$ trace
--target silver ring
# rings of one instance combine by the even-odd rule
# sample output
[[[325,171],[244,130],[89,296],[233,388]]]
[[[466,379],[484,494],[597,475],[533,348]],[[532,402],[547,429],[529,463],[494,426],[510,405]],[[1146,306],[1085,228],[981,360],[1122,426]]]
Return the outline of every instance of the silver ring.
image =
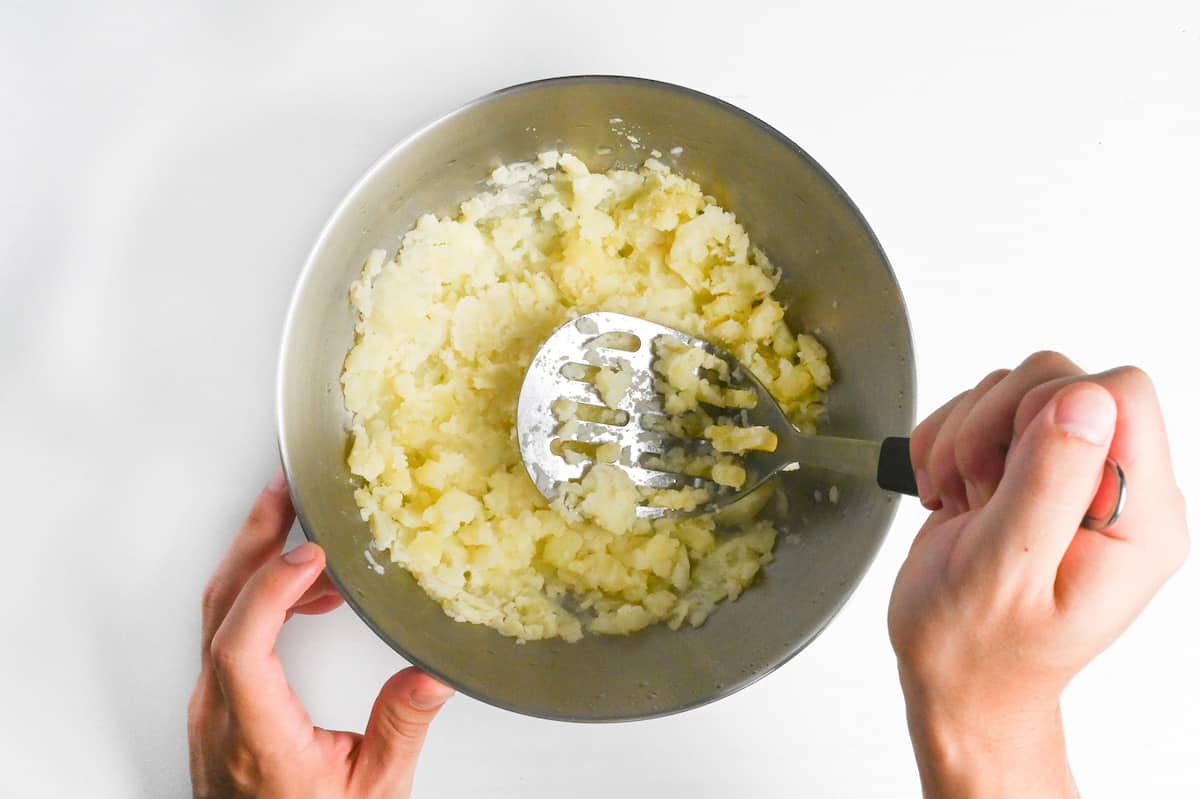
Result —
[[[1106,461],[1100,484],[1096,494],[1097,499],[1101,498],[1108,492],[1115,492],[1115,496],[1110,505],[1107,513],[1093,514],[1089,507],[1089,513],[1083,517],[1081,527],[1096,531],[1102,531],[1112,526],[1117,520],[1124,508],[1126,497],[1126,479],[1124,471],[1117,461],[1109,457]]]

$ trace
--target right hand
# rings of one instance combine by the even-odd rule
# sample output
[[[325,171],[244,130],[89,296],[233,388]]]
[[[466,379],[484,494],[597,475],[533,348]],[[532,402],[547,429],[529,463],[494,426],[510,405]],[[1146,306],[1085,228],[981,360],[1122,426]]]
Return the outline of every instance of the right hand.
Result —
[[[1011,371],[998,371],[933,414],[914,431],[910,446],[922,502],[933,512],[915,540],[896,581],[889,612],[889,630],[898,660],[922,782],[928,795],[1071,796],[1074,790],[1064,754],[1058,697],[1070,678],[1129,625],[1167,578],[1183,563],[1189,545],[1183,502],[1171,465],[1163,421],[1153,386],[1143,372],[1127,367],[1089,376],[1060,354],[1039,352]],[[1116,524],[1101,533],[1081,528],[1109,454],[1123,466],[1127,477],[1127,504]]]

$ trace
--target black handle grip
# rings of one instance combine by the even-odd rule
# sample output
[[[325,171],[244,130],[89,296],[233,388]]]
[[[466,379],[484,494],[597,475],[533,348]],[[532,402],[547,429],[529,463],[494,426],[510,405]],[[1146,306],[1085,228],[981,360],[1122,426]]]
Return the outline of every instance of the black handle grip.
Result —
[[[883,489],[913,496],[918,494],[910,456],[909,437],[890,437],[884,439],[881,445],[877,473],[877,483]]]

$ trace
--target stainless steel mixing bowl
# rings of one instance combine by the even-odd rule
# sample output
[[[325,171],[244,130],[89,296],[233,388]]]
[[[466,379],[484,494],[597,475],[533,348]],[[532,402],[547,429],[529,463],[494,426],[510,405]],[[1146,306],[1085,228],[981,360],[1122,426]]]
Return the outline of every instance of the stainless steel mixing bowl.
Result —
[[[898,498],[870,483],[826,473],[796,471],[781,478],[790,508],[773,563],[738,601],[721,605],[703,626],[673,632],[660,625],[627,637],[587,636],[575,645],[556,640],[519,645],[489,628],[451,621],[404,570],[380,556],[381,575],[365,555],[371,535],[352,498],[354,484],[346,464],[349,421],[338,380],[353,335],[354,317],[347,292],[371,249],[381,247],[394,254],[399,238],[423,212],[449,213],[478,190],[494,165],[531,158],[545,149],[570,150],[596,169],[639,164],[655,148],[679,172],[696,180],[738,218],[783,272],[780,294],[788,303],[790,324],[818,332],[830,351],[837,382],[828,395],[829,433],[872,439],[909,432],[912,422],[914,379],[910,330],[901,293],[881,247],[859,212],[828,174],[793,142],[751,115],[712,97],[673,85],[623,77],[567,77],[520,85],[483,97],[425,127],[395,147],[352,188],[318,238],[296,286],[284,333],[277,386],[280,449],[305,535],[326,549],[330,575],[358,615],[403,657],[469,696],[522,713],[562,720],[607,721],[653,717],[692,708],[733,693],[781,665],[812,641],[842,606],[863,576],[887,532]],[[839,486],[840,502],[814,502],[814,489],[826,492],[832,483]]]

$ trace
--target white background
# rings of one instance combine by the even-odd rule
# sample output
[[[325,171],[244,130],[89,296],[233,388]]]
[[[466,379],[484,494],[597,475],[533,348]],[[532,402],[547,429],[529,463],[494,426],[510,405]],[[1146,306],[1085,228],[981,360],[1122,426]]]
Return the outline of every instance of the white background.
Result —
[[[4,503],[3,643],[0,647],[0,795],[161,797],[187,794],[185,704],[196,670],[200,588],[275,460],[272,383],[283,310],[304,255],[343,192],[386,149],[419,125],[477,95],[515,82],[566,73],[625,73],[679,82],[730,100],[778,127],[822,162],[860,206],[892,259],[911,308],[917,347],[922,415],[984,374],[1040,348],[1060,348],[1091,370],[1134,361],[1157,379],[1182,487],[1199,504],[1196,270],[1200,265],[1200,7],[1193,1],[1124,3],[700,3],[390,3],[191,3],[192,8],[6,2],[0,12],[0,476]],[[418,773],[418,795],[432,797],[784,796],[887,797],[919,793],[883,618],[892,580],[923,514],[908,500],[877,562],[838,620],[804,655],[742,694],[682,716],[634,725],[574,726],[519,717],[459,696],[436,723]],[[1125,636],[1075,680],[1064,702],[1071,759],[1085,796],[1200,796],[1200,558],[1194,556]],[[328,617],[292,621],[281,645],[288,671],[319,724],[360,730],[378,686],[402,663],[345,608]]]

